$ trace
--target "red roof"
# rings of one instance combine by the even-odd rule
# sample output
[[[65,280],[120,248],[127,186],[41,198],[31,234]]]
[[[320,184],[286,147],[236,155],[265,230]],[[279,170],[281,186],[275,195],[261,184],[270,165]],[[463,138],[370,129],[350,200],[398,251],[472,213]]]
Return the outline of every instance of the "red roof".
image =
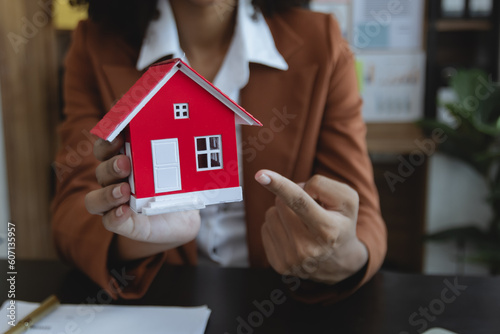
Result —
[[[180,69],[192,79],[196,81],[213,95],[224,103],[249,125],[262,125],[259,121],[221,91],[204,78],[180,59],[172,59],[151,66],[146,72],[112,108],[103,118],[91,131],[91,133],[103,139],[112,141],[125,127],[142,108],[145,102],[149,101],[160,88],[178,71],[172,71],[176,66]]]

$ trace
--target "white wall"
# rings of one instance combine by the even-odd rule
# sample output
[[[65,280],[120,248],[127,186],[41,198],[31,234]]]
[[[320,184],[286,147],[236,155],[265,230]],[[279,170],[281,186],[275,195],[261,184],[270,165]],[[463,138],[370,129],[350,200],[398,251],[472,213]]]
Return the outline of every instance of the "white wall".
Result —
[[[437,153],[430,158],[429,167],[426,224],[427,234],[448,228],[468,225],[472,222],[483,222],[477,226],[485,228],[492,216],[491,210],[485,200],[488,193],[486,182],[469,166],[453,158]],[[457,250],[453,243],[442,244],[428,241],[425,245],[424,264],[424,272],[431,274],[463,274],[476,275],[487,274],[487,269],[482,266],[469,263],[462,267],[456,260]]]
[[[6,239],[7,223],[10,217],[8,197],[8,189],[6,173],[4,137],[3,124],[2,104],[1,93],[0,95],[0,258],[5,258],[7,253],[6,242],[5,244]]]

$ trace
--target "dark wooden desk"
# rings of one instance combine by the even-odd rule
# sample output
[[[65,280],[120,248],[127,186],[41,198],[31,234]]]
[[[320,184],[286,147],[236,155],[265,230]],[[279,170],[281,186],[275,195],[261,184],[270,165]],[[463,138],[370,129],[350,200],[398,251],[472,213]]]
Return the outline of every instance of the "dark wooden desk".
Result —
[[[369,283],[348,299],[328,307],[303,305],[293,300],[285,294],[277,298],[279,291],[286,291],[280,276],[270,270],[242,269],[225,269],[201,267],[163,267],[146,296],[140,300],[112,302],[121,304],[189,306],[207,305],[212,311],[206,333],[230,334],[239,333],[390,333],[417,333],[425,328],[442,327],[461,334],[500,333],[500,278],[456,277],[443,277],[401,274],[390,272],[380,272]],[[105,294],[82,274],[58,262],[32,261],[17,261],[16,299],[39,302],[54,292],[65,303],[91,303],[108,302]],[[2,271],[6,273],[6,261],[1,261]],[[2,291],[6,291],[5,278],[1,283]],[[271,303],[272,296],[282,304]],[[7,298],[6,292],[2,292],[2,301]]]

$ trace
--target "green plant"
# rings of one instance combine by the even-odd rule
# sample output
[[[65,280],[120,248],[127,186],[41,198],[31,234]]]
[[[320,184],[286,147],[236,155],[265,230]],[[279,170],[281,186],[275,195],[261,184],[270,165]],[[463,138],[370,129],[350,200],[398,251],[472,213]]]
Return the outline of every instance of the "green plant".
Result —
[[[471,244],[475,250],[474,254],[469,256],[466,260],[487,264],[492,274],[500,274],[500,86],[490,82],[487,74],[479,70],[461,70],[451,78],[450,85],[456,94],[459,102],[444,104],[456,123],[452,126],[435,120],[427,119],[420,121],[419,125],[427,132],[437,128],[441,129],[447,134],[447,140],[439,146],[439,150],[468,164],[484,178],[489,188],[489,195],[486,199],[492,208],[493,216],[486,231],[477,227],[477,222],[472,222],[469,226],[449,229],[427,236],[427,240],[441,241],[448,240],[455,240],[460,245]]]

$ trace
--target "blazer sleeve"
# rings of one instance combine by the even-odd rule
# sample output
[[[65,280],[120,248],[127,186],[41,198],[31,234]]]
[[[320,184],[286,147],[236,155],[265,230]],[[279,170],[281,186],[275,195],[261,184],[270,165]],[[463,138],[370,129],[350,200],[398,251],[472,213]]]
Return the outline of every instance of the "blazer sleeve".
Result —
[[[298,290],[294,293],[297,298],[307,302],[333,302],[347,297],[368,281],[378,270],[381,266],[385,257],[387,246],[387,236],[386,227],[381,215],[378,194],[374,183],[372,166],[368,154],[366,144],[366,127],[362,117],[362,102],[359,92],[357,77],[355,69],[355,59],[347,42],[343,39],[338,25],[331,15],[327,15],[327,20],[329,49],[331,53],[330,57],[331,75],[323,120],[319,136],[314,172],[347,184],[357,191],[359,195],[359,206],[357,226],[357,235],[367,248],[369,256],[367,264],[356,274],[336,285],[330,286],[309,281],[303,281]]]
[[[97,139],[89,133],[105,112],[100,95],[92,58],[89,51],[88,38],[89,22],[84,21],[80,23],[74,33],[73,40],[65,61],[64,91],[64,121],[59,128],[60,146],[54,164],[57,176],[56,193],[51,206],[53,239],[59,256],[82,271],[110,294],[114,298],[136,298],[143,295],[162,264],[170,254],[161,254],[119,267],[111,267],[107,254],[115,234],[104,228],[100,216],[92,215],[87,212],[84,202],[85,194],[100,187],[95,176],[95,169],[99,163],[93,155],[93,142]]]

